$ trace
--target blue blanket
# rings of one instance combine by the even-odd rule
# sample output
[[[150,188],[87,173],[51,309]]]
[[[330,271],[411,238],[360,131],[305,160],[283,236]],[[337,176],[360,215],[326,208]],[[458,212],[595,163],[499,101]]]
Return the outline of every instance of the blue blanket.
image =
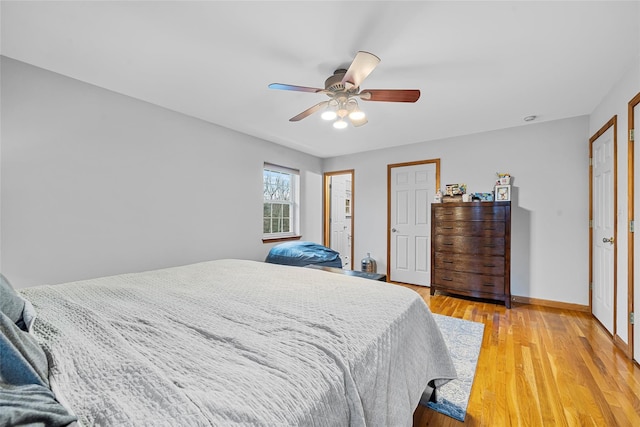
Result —
[[[266,262],[276,264],[290,265],[294,266],[319,265],[331,267],[342,268],[342,261],[339,253],[327,247],[313,242],[305,241],[297,241],[283,243],[273,247],[270,251],[265,260]]]

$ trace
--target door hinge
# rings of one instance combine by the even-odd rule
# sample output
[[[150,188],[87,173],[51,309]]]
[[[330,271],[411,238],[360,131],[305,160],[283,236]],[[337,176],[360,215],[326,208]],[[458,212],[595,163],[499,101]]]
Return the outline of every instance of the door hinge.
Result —
[[[589,290],[593,290],[593,282],[590,282],[589,285]]]
[[[630,223],[630,232],[633,233],[634,233],[634,220],[631,220]]]
[[[630,312],[630,324],[634,325],[635,323],[635,319],[634,312]]]
[[[593,164],[593,159],[591,158],[589,158],[589,166],[592,166]]]
[[[589,220],[589,228],[593,228],[593,220]]]
[[[634,141],[634,129],[630,129],[629,133],[630,131],[630,133],[629,137],[630,141]]]

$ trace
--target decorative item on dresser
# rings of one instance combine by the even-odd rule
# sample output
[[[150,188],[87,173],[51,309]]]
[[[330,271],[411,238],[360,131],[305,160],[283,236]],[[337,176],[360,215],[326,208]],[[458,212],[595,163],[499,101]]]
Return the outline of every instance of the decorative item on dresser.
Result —
[[[436,203],[431,205],[432,220],[431,259],[431,295],[440,290],[455,294],[504,301],[506,307],[511,309],[510,274],[510,254],[511,206],[510,202]]]

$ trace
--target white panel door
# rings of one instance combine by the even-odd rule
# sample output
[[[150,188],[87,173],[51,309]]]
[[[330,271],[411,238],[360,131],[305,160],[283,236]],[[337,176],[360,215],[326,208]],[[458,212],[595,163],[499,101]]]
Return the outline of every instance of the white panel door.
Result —
[[[634,281],[633,285],[634,291],[634,313],[640,313],[640,231],[634,231]],[[634,220],[636,224],[640,224],[638,220],[640,212],[640,147],[638,147],[638,138],[634,136],[634,215]],[[634,360],[640,363],[640,320],[636,320],[633,326],[633,342]],[[640,104],[635,104],[633,111],[634,131],[637,135],[637,130],[640,129]],[[640,316],[636,314],[636,319],[640,319]]]
[[[390,281],[426,286],[430,285],[430,206],[436,191],[436,166],[433,162],[416,165],[395,167],[391,168],[390,205]]]
[[[610,333],[614,334],[614,247],[615,243],[614,228],[615,215],[613,199],[614,195],[614,127],[610,126],[607,130],[592,143],[592,165],[593,169],[592,180],[593,198],[592,202],[593,224],[593,246],[592,251],[593,255],[592,276],[593,280],[592,297],[592,313],[604,326]]]

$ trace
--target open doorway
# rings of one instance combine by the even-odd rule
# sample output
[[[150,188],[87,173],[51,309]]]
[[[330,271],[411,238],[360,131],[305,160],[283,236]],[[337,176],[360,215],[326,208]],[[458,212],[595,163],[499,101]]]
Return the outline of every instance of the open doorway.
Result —
[[[353,248],[354,212],[354,170],[345,170],[341,171],[329,172],[324,174],[324,184],[323,191],[324,207],[323,212],[324,234],[324,245],[340,253],[342,264],[344,269],[353,269],[353,257],[354,252]]]

